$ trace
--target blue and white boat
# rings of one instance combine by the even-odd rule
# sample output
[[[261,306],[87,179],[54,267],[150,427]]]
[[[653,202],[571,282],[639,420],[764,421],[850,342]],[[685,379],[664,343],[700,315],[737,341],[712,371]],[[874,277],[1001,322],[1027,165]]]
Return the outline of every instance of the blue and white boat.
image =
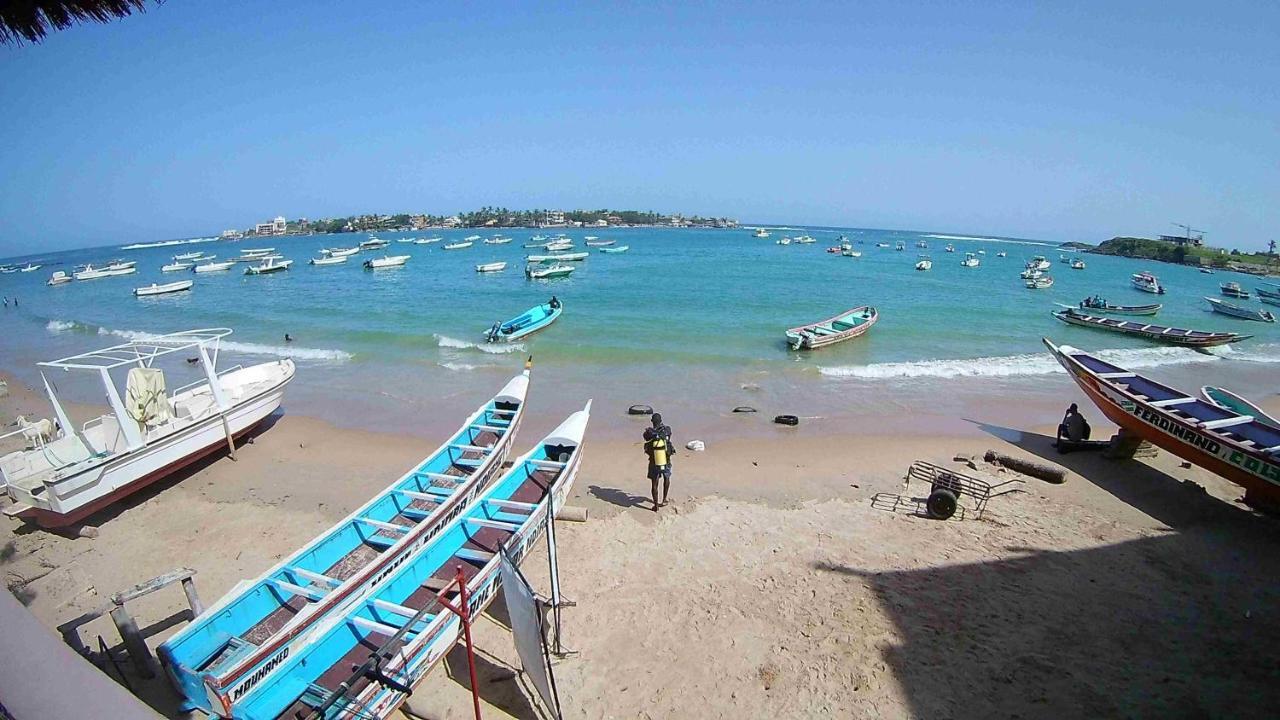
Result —
[[[298,650],[323,616],[339,613],[380,586],[409,556],[434,539],[450,521],[460,515],[501,471],[524,413],[529,377],[528,367],[470,416],[460,430],[442,446],[366,504],[253,581],[243,583],[160,646],[158,654],[176,688],[190,705],[212,713],[224,713]]]
[[[513,342],[528,336],[545,328],[554,322],[559,317],[563,310],[563,306],[558,300],[553,304],[549,302],[533,307],[520,315],[505,322],[495,324],[485,332],[486,342]]]
[[[440,603],[460,604],[458,574],[466,580],[468,614],[474,618],[484,611],[499,589],[500,550],[504,550],[518,563],[545,531],[548,516],[563,506],[578,473],[591,405],[589,401],[516,462],[511,470],[371,594],[342,612],[329,615],[304,646],[284,659],[278,670],[229,708],[233,717],[246,720],[304,717],[367,719],[388,717],[456,643],[463,628],[460,619]]]

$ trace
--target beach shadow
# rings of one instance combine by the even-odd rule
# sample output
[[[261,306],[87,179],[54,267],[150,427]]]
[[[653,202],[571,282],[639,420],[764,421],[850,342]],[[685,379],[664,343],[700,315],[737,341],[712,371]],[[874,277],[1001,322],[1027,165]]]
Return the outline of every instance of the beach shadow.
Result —
[[[475,654],[475,664],[479,696],[486,702],[512,717],[522,720],[542,720],[543,716],[518,680],[521,671],[477,650]],[[471,687],[465,643],[460,641],[444,659],[447,675],[470,693]]]
[[[1013,429],[966,419],[984,431],[1046,461],[1064,467],[1123,502],[1174,529],[1205,523],[1238,523],[1262,533],[1272,532],[1274,523],[1265,516],[1240,504],[1227,503],[1209,494],[1196,483],[1181,480],[1136,459],[1109,459],[1100,452],[1074,452],[1061,455],[1054,446],[1055,438],[1043,434]],[[1016,440],[1007,439],[1016,435]]]
[[[1018,556],[986,562],[941,565],[919,569],[874,571],[836,561],[815,563],[814,570],[850,577],[852,588],[867,587],[894,627],[876,650],[906,697],[905,716],[928,718],[975,718],[1218,717],[1272,717],[1280,696],[1280,669],[1273,657],[1280,636],[1280,615],[1256,609],[1280,601],[1280,590],[1271,580],[1280,569],[1280,539],[1275,534],[1260,541],[1251,534],[1226,525],[1209,534],[1167,534],[1082,550],[1062,551],[1017,547]],[[875,674],[874,664],[851,670]]]
[[[619,489],[593,485],[588,488],[589,494],[602,501],[624,508],[649,508],[652,504],[651,498],[635,494]]]

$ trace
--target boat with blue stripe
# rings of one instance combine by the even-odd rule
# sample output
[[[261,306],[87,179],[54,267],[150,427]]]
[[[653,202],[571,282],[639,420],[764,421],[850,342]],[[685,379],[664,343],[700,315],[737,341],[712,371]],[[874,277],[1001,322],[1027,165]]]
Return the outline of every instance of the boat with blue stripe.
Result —
[[[214,714],[229,712],[228,707],[281,665],[282,659],[295,652],[323,615],[340,612],[381,585],[407,558],[433,539],[451,521],[461,514],[501,471],[523,417],[529,380],[529,366],[470,416],[460,429],[443,445],[366,504],[253,581],[243,583],[160,646],[158,653],[173,683],[189,705]]]
[[[495,323],[485,334],[486,342],[514,342],[546,328],[558,319],[563,310],[563,304],[554,297],[548,303],[540,304],[505,322]]]
[[[234,718],[249,720],[276,718],[387,718],[457,642],[462,626],[460,618],[441,604],[460,606],[459,574],[466,583],[468,612],[472,618],[483,612],[498,590],[501,551],[519,563],[546,529],[548,515],[563,506],[578,473],[591,404],[587,403],[514,463],[511,470],[371,594],[341,613],[330,614],[305,646],[282,661],[281,668],[229,709]]]

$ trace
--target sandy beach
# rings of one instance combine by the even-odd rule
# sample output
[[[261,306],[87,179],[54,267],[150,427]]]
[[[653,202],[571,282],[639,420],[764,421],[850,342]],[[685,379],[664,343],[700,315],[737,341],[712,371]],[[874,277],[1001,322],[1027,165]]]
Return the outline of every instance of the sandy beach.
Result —
[[[708,449],[677,455],[672,503],[657,514],[650,509],[636,422],[617,403],[597,404],[583,469],[570,502],[590,509],[589,522],[560,524],[559,543],[563,591],[578,604],[564,611],[564,640],[578,653],[554,665],[566,718],[801,717],[1269,717],[1280,695],[1280,669],[1273,650],[1280,641],[1278,523],[1239,504],[1240,489],[1161,451],[1153,458],[1112,462],[1093,452],[1060,456],[1048,445],[1063,405],[1080,401],[1099,438],[1115,430],[1073,390],[1052,407],[1017,407],[1011,398],[968,409],[968,421],[935,422],[916,436],[882,430],[896,425],[865,417],[856,429],[815,424],[784,430],[766,424],[699,426]],[[285,411],[242,445],[234,462],[222,452],[88,520],[97,538],[52,533],[3,520],[0,562],[8,588],[49,628],[103,603],[112,592],[178,567],[191,567],[206,604],[310,539],[390,482],[444,439],[357,431]],[[917,458],[963,469],[952,457],[989,450],[1060,463],[1071,472],[1062,486],[1026,478],[1020,492],[994,499],[983,519],[940,522],[872,505],[876,493],[901,493],[904,471]],[[543,718],[519,665],[498,603],[476,635],[484,717]],[[463,655],[458,649],[412,696],[405,715],[433,718],[469,717],[470,693]],[[153,648],[184,621],[182,592],[171,588],[130,605],[141,626],[167,627],[149,639]],[[0,418],[44,412],[39,398],[11,380]],[[159,680],[141,683],[141,695],[162,714],[178,717],[175,695]],[[560,419],[537,405],[515,446],[521,452]],[[119,643],[111,622],[103,618],[81,629],[87,643]],[[545,553],[540,549],[525,561],[526,575],[540,588],[546,585]],[[1031,415],[1043,422],[1008,428],[1006,418]]]

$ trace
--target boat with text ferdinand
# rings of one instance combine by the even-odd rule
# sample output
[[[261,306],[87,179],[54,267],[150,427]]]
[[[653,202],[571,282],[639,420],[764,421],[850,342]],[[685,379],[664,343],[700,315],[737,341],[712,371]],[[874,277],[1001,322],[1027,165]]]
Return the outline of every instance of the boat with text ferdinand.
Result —
[[[372,499],[257,578],[240,585],[161,645],[158,653],[174,685],[188,702],[208,712],[230,717],[235,704],[279,668],[285,658],[297,655],[321,620],[341,613],[385,584],[391,574],[419,550],[438,539],[445,527],[471,506],[505,464],[524,414],[529,379],[528,368],[472,413],[451,438]]]
[[[1097,295],[1080,301],[1079,308],[1081,309],[1112,314],[1133,315],[1154,315],[1162,308],[1162,304],[1132,305],[1134,306],[1114,305]]]
[[[1242,319],[1263,322],[1275,322],[1274,314],[1267,310],[1257,310],[1240,306],[1210,297],[1203,298],[1209,303],[1213,311],[1222,314]]]
[[[219,371],[216,367],[221,340],[233,331],[219,327],[159,335],[40,364],[44,388],[57,421],[57,432],[48,442],[37,438],[36,448],[0,457],[0,467],[13,503],[4,514],[32,520],[45,527],[64,527],[231,443],[232,439],[250,430],[280,406],[285,385],[294,377],[294,362],[289,359]],[[76,426],[43,373],[45,369],[86,373],[100,380],[111,411]],[[194,352],[202,378],[168,393],[165,373],[155,362],[177,353],[184,358]],[[122,392],[109,371],[127,369],[126,381]],[[191,367],[183,363],[171,373]]]
[[[1255,404],[1237,394],[1223,388],[1212,386],[1202,386],[1201,395],[1207,402],[1243,415],[1250,415],[1260,422],[1272,427],[1280,429],[1280,419],[1276,418]]]
[[[1245,500],[1251,504],[1273,508],[1280,506],[1280,431],[1253,416],[1218,406],[1169,387],[1069,346],[1056,346],[1046,338],[1044,344],[1094,404],[1113,422],[1125,430],[1245,488]]]
[[[193,285],[194,281],[190,280],[184,280],[171,283],[163,284],[154,283],[149,286],[140,287],[133,290],[133,294],[138,297],[161,295],[175,293],[190,290]]]
[[[830,345],[857,337],[863,334],[873,326],[878,319],[877,309],[871,306],[859,306],[823,321],[800,326],[787,330],[785,334],[789,345],[794,350],[808,350]]]
[[[529,553],[568,498],[579,472],[591,405],[588,400],[584,408],[571,415],[514,463],[512,468],[483,493],[431,541],[365,597],[329,617],[298,651],[281,660],[280,667],[226,711],[242,720],[321,717],[330,720],[381,720],[388,717],[449,652],[463,633],[462,620],[443,606],[459,607],[464,599],[471,618],[480,615],[496,597],[500,584],[499,567],[503,553],[517,564]]]
[[[1054,317],[1069,324],[1099,329],[1136,336],[1159,343],[1199,348],[1214,347],[1248,339],[1253,336],[1227,332],[1215,332],[1184,329],[1093,315],[1071,308],[1051,313]]]
[[[553,302],[540,304],[505,322],[495,323],[485,333],[486,342],[513,342],[524,338],[546,328],[556,321],[562,313],[563,305],[553,297]]]

